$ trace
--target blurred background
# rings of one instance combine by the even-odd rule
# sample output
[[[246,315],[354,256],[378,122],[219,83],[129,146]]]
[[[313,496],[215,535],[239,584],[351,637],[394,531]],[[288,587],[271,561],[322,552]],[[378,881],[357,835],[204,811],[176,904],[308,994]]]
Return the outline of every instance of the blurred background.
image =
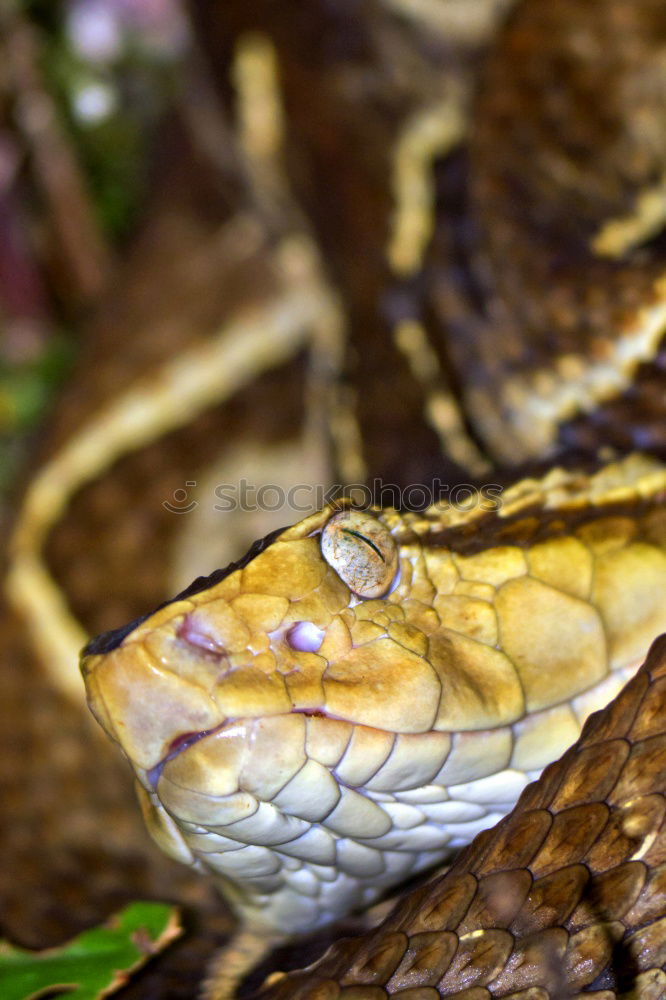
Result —
[[[156,133],[177,96],[188,49],[188,26],[177,3],[164,0],[145,2],[84,2],[3,4],[1,19],[2,69],[0,87],[0,290],[2,337],[0,344],[0,485],[6,506],[9,487],[20,470],[29,431],[38,424],[57,387],[72,369],[85,323],[108,290],[119,257],[133,236],[147,197]]]
[[[423,300],[419,271],[433,224],[434,189],[424,181],[434,157],[458,144],[480,54],[508,0],[446,0],[442,3],[194,4],[187,11],[175,0],[17,0],[0,6],[0,523],[7,574],[0,643],[0,935],[27,947],[46,947],[65,940],[133,898],[169,899],[185,906],[186,938],[122,992],[125,997],[192,997],[208,958],[233,927],[233,919],[203,880],[160,855],[143,828],[127,770],[86,710],[75,660],[84,638],[144,613],[193,579],[241,555],[254,539],[322,504],[323,491],[339,483],[426,483],[434,472],[446,478],[437,423],[422,423],[424,388],[433,387],[440,364],[411,323]],[[463,479],[479,457],[461,447],[448,468]],[[395,216],[396,200],[409,208]]]
[[[122,354],[128,341],[108,317],[135,272],[138,284],[147,289],[154,276],[141,277],[140,251],[128,265],[154,197],[154,187],[169,155],[160,138],[177,113],[190,47],[190,32],[181,8],[168,0],[47,2],[3,3],[0,14],[0,534],[5,542],[19,518],[27,487],[52,455],[84,425],[89,414],[124,381],[98,359]],[[63,694],[58,681],[50,678],[49,633],[60,628],[47,609],[43,641],[36,641],[33,611],[3,605],[0,650],[0,715],[2,719],[0,936],[34,949],[59,943],[98,923],[130,898],[157,896],[173,877],[188,894],[187,883],[211,914],[212,936],[185,960],[190,972],[161,975],[150,985],[134,986],[135,995],[190,995],[200,975],[194,971],[229,926],[228,916],[219,918],[205,890],[157,861],[151,872],[150,849],[136,812],[129,777],[89,720],[80,695]],[[103,578],[109,571],[91,550],[91,540],[99,530],[99,502],[86,525],[65,547],[85,546]],[[75,638],[66,644],[69,684],[76,676]],[[84,567],[78,569],[80,590],[90,593]],[[152,306],[148,301],[139,325],[148,328]],[[140,309],[135,295],[130,311]]]

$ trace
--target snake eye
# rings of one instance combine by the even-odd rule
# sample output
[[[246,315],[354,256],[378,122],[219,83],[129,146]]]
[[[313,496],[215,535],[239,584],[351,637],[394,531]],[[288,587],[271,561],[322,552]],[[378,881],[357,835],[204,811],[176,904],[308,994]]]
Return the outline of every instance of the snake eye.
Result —
[[[398,564],[398,556],[396,544],[388,529],[372,515],[358,511],[341,511],[333,516],[324,527],[321,538],[321,550],[325,560],[332,567],[347,586],[358,596],[364,598],[375,598],[384,595],[390,588],[396,575]]]

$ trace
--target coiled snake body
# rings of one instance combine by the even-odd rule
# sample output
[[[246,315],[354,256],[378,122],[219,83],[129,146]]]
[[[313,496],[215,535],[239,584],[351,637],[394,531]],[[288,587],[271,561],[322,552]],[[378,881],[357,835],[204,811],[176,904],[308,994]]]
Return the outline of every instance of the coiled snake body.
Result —
[[[484,448],[507,463],[574,446],[617,449],[597,473],[559,465],[496,494],[478,490],[466,511],[442,501],[419,514],[336,503],[256,545],[241,562],[199,581],[148,617],[91,642],[82,666],[92,710],[133,764],[148,828],[167,853],[215,877],[254,935],[304,931],[374,901],[383,891],[461,846],[509,811],[527,783],[578,738],[584,718],[616,696],[666,625],[666,470],[657,458],[616,453],[663,449],[665,288],[663,92],[644,76],[647,60],[663,82],[666,20],[660,4],[523,2],[487,63],[467,150],[469,177],[464,194],[473,223],[445,202],[458,173],[442,155],[461,130],[441,113],[442,94],[434,85],[438,41],[397,3],[359,5],[350,52],[347,21],[331,4],[252,12],[230,3],[222,20],[212,3],[195,9],[211,52],[224,51],[229,32],[262,26],[280,58],[289,139],[300,164],[293,181],[364,340],[360,356],[359,423],[409,425],[411,398],[391,391],[398,347],[430,397],[431,428],[412,448],[432,448],[433,426],[457,464],[485,468],[476,443],[466,441],[464,421],[451,418],[451,397],[460,398]],[[606,718],[611,745],[583,778],[573,758],[526,794],[515,820],[470,848],[478,869],[410,898],[404,924],[395,916],[366,943],[341,949],[313,979],[276,985],[279,996],[380,998],[393,993],[415,1000],[522,996],[530,1000],[587,992],[604,1000],[635,987],[635,997],[663,997],[661,834],[663,785],[646,792],[636,771],[655,779],[663,732],[622,725],[626,705],[641,705],[642,719],[664,716],[657,667],[622,695]],[[390,128],[409,164],[432,202],[433,216],[423,230],[421,205],[412,206],[416,238],[400,195],[389,253],[377,251],[377,231],[385,229]],[[290,242],[272,272],[297,323],[315,323]],[[369,467],[392,476],[395,438],[389,430],[378,444],[367,435]],[[617,974],[617,941],[639,925],[655,927],[626,953],[643,955]],[[260,161],[252,183],[258,205],[285,179]],[[607,767],[614,782],[595,786],[597,808],[574,790]],[[448,331],[447,350],[424,347],[425,329],[436,320]],[[293,237],[294,216],[272,214],[266,244],[273,251],[275,228]],[[544,832],[544,847],[520,853],[523,824]],[[621,915],[607,902],[619,883],[635,891]],[[646,749],[628,778],[622,769],[631,740]],[[572,951],[566,934],[539,935],[567,919],[580,934]],[[412,43],[419,72],[391,72]],[[628,782],[653,801],[625,809]],[[277,344],[284,326],[278,309],[264,316]],[[605,100],[600,128],[590,96],[602,91]],[[593,929],[581,916],[586,905],[601,911]],[[593,902],[582,899],[588,872],[595,876]],[[319,102],[313,115],[302,96],[315,88]],[[319,199],[318,180],[327,170],[329,199]],[[641,127],[626,112],[637,93]],[[647,865],[655,868],[647,895],[640,896]],[[554,904],[571,892],[572,910]],[[322,273],[308,264],[314,287]],[[503,883],[502,858],[513,874]]]

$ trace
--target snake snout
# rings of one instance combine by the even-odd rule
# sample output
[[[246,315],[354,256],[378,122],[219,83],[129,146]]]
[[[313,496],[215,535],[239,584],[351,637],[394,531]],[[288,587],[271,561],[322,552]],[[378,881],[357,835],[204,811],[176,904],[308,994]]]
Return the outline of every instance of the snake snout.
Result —
[[[209,732],[221,724],[225,717],[209,693],[209,684],[203,684],[190,663],[186,663],[181,670],[175,657],[162,655],[166,651],[154,649],[154,633],[136,634],[107,655],[83,656],[82,669],[88,700],[93,713],[110,736],[118,742],[135,767],[148,772],[161,763],[184,735],[194,738],[198,734]]]
[[[91,709],[107,733],[119,743],[139,774],[156,774],[176,757],[193,755],[181,752],[234,720],[284,714],[293,708],[282,679],[275,671],[273,658],[261,644],[227,601],[218,598],[198,607],[176,601],[143,621],[114,648],[100,653],[87,647],[82,657],[82,672]]]

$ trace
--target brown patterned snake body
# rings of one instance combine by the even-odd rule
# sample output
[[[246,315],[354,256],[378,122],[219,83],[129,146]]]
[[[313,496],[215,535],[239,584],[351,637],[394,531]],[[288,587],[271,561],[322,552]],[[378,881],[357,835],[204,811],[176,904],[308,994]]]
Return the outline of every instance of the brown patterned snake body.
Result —
[[[514,813],[494,830],[481,835],[444,877],[408,895],[381,926],[361,939],[340,942],[310,973],[291,975],[261,994],[267,1000],[381,1000],[390,995],[415,1000],[510,998],[514,1000],[548,1000],[552,998],[658,1000],[666,995],[666,928],[664,914],[664,821],[666,778],[664,727],[664,693],[666,673],[666,640],[656,643],[643,669],[606,711],[594,715],[577,744],[524,793]]]
[[[664,627],[664,470],[660,463],[634,456],[594,476],[558,469],[505,491],[498,506],[483,494],[468,513],[441,505],[420,516],[371,511],[338,541],[332,507],[283,532],[244,564],[189,591],[128,631],[92,643],[84,666],[92,708],[135,765],[149,829],[171,854],[213,873],[254,928],[298,930],[340,915],[461,844],[509,808],[530,776],[577,738],[584,716],[616,693]],[[531,0],[521,5],[486,66],[467,147],[470,222],[451,211],[449,170],[438,161],[462,127],[441,111],[451,94],[439,65],[447,40],[406,15],[409,4],[358,3],[352,32],[338,4],[247,5],[195,5],[213,55],[227,47],[229,33],[259,26],[269,34],[280,62],[295,187],[343,296],[358,343],[359,414],[370,470],[394,479],[396,442],[412,429],[413,397],[397,376],[407,365],[430,393],[430,424],[409,451],[433,450],[434,430],[462,465],[461,426],[447,422],[452,385],[489,452],[509,460],[542,455],[559,444],[664,449],[664,169],[663,98],[665,19],[661,3],[608,0],[595,4]],[[602,1000],[633,987],[613,978],[617,924],[607,898],[650,867],[648,903],[625,925],[664,927],[659,803],[645,803],[645,842],[622,854],[611,821],[592,861],[585,855],[611,806],[612,788],[594,788],[594,768],[586,786],[599,795],[590,817],[574,811],[578,772],[568,770],[549,861],[502,859],[544,880],[533,895],[525,875],[511,876],[498,918],[493,898],[473,897],[480,869],[431,907],[427,891],[414,899],[415,925],[391,925],[347,963],[344,949],[302,996],[432,999],[439,995],[557,997],[588,987]],[[556,900],[582,891],[584,869],[609,877],[594,888],[602,916],[590,931],[579,910],[568,926],[583,956],[567,985],[554,970],[564,952],[563,934],[537,934],[569,918]],[[296,323],[314,324],[317,300],[302,294],[298,269],[274,266],[271,275]],[[398,182],[406,161],[407,178],[437,206],[427,225]],[[521,807],[532,832],[546,827],[545,805],[530,813],[533,789]],[[423,349],[424,330],[443,324],[448,347]],[[648,941],[636,971],[656,969],[664,960]],[[260,316],[278,345],[283,312],[277,308]],[[274,228],[256,256],[293,264],[294,256],[273,254]],[[111,419],[109,461],[129,447]],[[635,997],[661,996],[662,980],[640,980]],[[75,458],[90,460],[102,435],[91,433]],[[662,758],[645,753],[645,775],[654,782]],[[567,855],[569,821],[582,838]],[[302,96],[317,91],[316,114]],[[631,721],[613,739],[630,740]],[[613,769],[614,749],[598,765]],[[392,235],[385,221],[396,202]],[[178,425],[172,411],[161,432]]]

